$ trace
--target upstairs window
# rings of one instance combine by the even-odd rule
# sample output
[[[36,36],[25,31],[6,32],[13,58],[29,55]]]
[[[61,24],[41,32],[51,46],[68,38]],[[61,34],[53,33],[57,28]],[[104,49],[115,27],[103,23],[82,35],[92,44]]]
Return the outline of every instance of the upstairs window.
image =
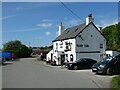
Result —
[[[56,51],[58,48],[58,43],[56,43]]]
[[[60,45],[60,48],[63,48],[63,42],[61,41],[59,45]]]
[[[66,42],[65,45],[66,43],[66,49],[64,49],[70,51],[71,49],[71,44],[73,43],[68,42],[70,43]]]
[[[103,44],[100,44],[100,48],[103,48]]]
[[[62,44],[61,46],[60,44],[60,48],[63,48]]]

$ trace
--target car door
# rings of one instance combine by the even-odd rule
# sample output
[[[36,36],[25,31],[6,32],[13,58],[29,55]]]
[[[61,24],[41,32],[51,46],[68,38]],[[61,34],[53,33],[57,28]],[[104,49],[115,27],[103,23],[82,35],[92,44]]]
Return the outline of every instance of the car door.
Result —
[[[82,59],[80,60],[78,60],[77,63],[74,64],[74,66],[77,65],[78,69],[81,69],[83,67],[82,64]]]
[[[80,65],[82,69],[86,69],[88,64],[88,63],[87,59],[82,59],[81,61],[81,65]]]
[[[114,72],[116,73],[120,73],[120,57],[118,57],[120,56],[116,57],[116,60],[114,64]]]
[[[87,63],[85,64],[87,64],[87,68],[89,68],[90,69],[94,63],[95,62],[91,59],[87,59]]]

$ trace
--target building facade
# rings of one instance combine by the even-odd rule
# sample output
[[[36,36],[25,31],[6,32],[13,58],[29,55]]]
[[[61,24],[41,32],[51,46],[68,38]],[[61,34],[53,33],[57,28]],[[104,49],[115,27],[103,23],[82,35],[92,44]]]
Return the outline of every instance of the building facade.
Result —
[[[50,57],[50,60],[53,61],[55,60],[57,65],[60,65],[62,61],[63,62],[67,60],[70,62],[73,62],[81,58],[91,58],[97,61],[99,61],[103,58],[105,57],[106,44],[106,40],[100,31],[95,25],[94,23],[94,19],[92,18],[92,14],[91,14],[86,18],[86,22],[85,24],[81,24],[67,29],[65,31],[64,28],[61,23],[59,27],[59,36],[54,40],[53,41],[53,49],[49,57],[48,55],[47,58]]]

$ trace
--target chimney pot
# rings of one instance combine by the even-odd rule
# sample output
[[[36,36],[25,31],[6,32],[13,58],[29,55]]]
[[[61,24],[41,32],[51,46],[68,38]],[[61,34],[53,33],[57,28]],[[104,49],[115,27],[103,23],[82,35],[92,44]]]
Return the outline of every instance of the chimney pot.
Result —
[[[60,26],[62,26],[62,20],[60,23]]]
[[[92,17],[92,14],[89,14],[88,17]]]
[[[62,27],[62,22],[60,22],[59,31],[59,35],[61,35],[64,29],[63,25]]]
[[[87,18],[86,19],[86,24],[87,26],[90,22],[94,22],[94,18],[92,18],[92,14],[89,14]]]

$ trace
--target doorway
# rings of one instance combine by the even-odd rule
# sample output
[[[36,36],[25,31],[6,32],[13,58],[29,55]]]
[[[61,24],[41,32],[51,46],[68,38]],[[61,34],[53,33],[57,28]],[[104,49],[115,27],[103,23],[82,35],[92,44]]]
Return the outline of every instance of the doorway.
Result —
[[[61,66],[65,60],[65,55],[61,55]]]

